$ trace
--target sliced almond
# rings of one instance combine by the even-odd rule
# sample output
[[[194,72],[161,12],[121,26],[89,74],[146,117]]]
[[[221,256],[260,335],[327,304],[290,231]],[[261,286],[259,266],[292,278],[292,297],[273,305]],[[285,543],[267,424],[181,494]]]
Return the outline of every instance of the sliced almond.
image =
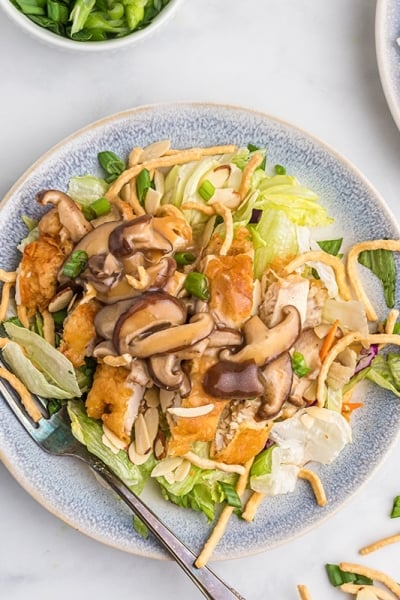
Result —
[[[147,192],[145,197],[144,204],[145,210],[147,214],[154,215],[156,214],[160,206],[162,195],[162,193],[153,188],[149,188]]]
[[[154,448],[154,453],[155,457],[157,460],[161,460],[165,458],[166,456],[166,437],[164,433],[165,432],[159,431],[156,437],[156,439],[153,446]]]
[[[68,306],[70,302],[74,295],[73,289],[69,288],[65,288],[60,291],[53,297],[48,306],[48,311],[52,313],[62,310]]]
[[[103,432],[106,437],[111,444],[119,450],[122,449],[126,449],[127,445],[125,442],[118,438],[118,436],[111,431],[107,426],[103,424]]]
[[[159,397],[160,399],[161,408],[164,414],[167,410],[169,406],[170,407],[173,405],[176,394],[175,392],[164,390],[166,389],[160,389]]]
[[[175,474],[172,470],[172,472],[166,473],[164,476],[164,477],[169,484],[171,485],[176,482]]]
[[[159,169],[155,169],[154,173],[153,182],[154,182],[155,190],[163,195],[165,191],[165,178],[163,174]]]
[[[220,188],[216,189],[211,199],[208,201],[208,205],[212,205],[216,203],[219,203],[226,207],[230,209],[236,209],[240,205],[241,201],[240,196],[238,192],[231,188]]]
[[[206,405],[195,407],[171,407],[166,410],[173,415],[179,417],[188,418],[202,416],[210,413],[214,408],[214,404],[211,403]]]
[[[181,465],[178,466],[174,472],[174,477],[176,482],[180,482],[184,480],[188,475],[190,471],[191,467],[191,463],[189,461],[185,460],[184,460]]]
[[[220,165],[212,171],[208,173],[205,179],[209,181],[216,188],[221,188],[225,184],[229,177],[231,172],[231,168],[230,165]]]
[[[135,442],[132,442],[129,446],[128,450],[128,454],[129,458],[133,464],[139,466],[143,464],[147,461],[150,456],[150,452],[146,454],[139,454],[136,450]]]
[[[181,457],[167,457],[155,466],[151,473],[151,477],[155,477],[164,476],[164,478],[167,474],[172,472],[178,467],[182,464],[183,460]]]
[[[148,453],[151,449],[152,445],[147,428],[147,426],[143,414],[140,413],[136,419],[134,424],[135,434],[135,441],[136,451],[140,454],[144,455]]]
[[[144,397],[147,407],[151,408],[155,408],[159,406],[160,405],[159,392],[158,388],[157,387],[153,387],[147,389],[144,394]]]
[[[171,140],[161,140],[148,145],[144,148],[142,153],[140,156],[140,163],[141,163],[156,159],[162,156],[171,149]]]
[[[155,408],[148,408],[144,415],[144,418],[147,428],[150,443],[152,446],[157,436],[159,425],[159,413],[158,409],[154,407]]]
[[[104,433],[102,436],[102,442],[104,445],[105,446],[110,449],[112,453],[116,455],[117,454],[119,453],[120,449],[115,446],[110,441]]]

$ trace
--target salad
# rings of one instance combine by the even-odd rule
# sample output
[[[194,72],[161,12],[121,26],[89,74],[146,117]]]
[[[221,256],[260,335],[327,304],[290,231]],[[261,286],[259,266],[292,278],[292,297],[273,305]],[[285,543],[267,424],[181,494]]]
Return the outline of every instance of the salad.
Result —
[[[147,27],[169,2],[169,0],[9,0],[12,4],[32,21],[38,25],[58,35],[78,41],[102,41],[110,39],[123,37],[133,32]]]
[[[200,511],[217,524],[196,564],[201,567],[208,560],[234,510],[250,522],[263,498],[293,492],[299,478],[308,480],[321,507],[327,502],[322,480],[309,466],[332,463],[352,437],[350,415],[363,404],[352,396],[360,381],[369,380],[400,397],[400,354],[384,350],[387,344],[400,344],[398,311],[394,309],[396,272],[393,252],[400,250],[399,240],[366,240],[349,248],[345,240],[328,237],[333,220],[312,190],[304,186],[281,165],[268,166],[266,148],[226,146],[175,150],[167,139],[143,148],[133,148],[126,161],[107,149],[97,155],[104,176],[85,174],[71,178],[67,190],[40,190],[35,200],[45,209],[38,223],[24,217],[29,232],[19,245],[20,261],[16,272],[0,271],[3,286],[0,310],[2,358],[24,389],[21,399],[33,421],[42,418],[31,393],[47,399],[50,414],[67,404],[73,435],[104,462],[136,493],[140,493],[150,478],[157,482],[163,498],[181,507]],[[360,263],[381,280],[388,311],[381,323],[361,283]]]

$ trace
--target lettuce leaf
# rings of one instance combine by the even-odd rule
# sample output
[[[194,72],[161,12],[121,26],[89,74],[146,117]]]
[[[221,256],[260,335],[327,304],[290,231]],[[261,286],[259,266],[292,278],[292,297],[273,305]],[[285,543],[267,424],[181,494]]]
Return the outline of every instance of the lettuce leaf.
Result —
[[[27,356],[34,365],[38,367],[48,381],[50,383],[67,392],[69,398],[82,396],[76,377],[73,365],[67,358],[39,335],[25,328],[16,325],[8,321],[4,325],[5,330],[9,338],[20,345],[25,351]],[[19,368],[17,373],[20,377],[21,368]]]
[[[92,175],[86,175],[82,176],[77,176],[70,179],[67,193],[74,201],[84,206],[88,206],[96,200],[104,196],[109,187],[105,180]]]
[[[3,356],[11,369],[24,384],[30,392],[46,398],[63,400],[72,398],[76,394],[72,394],[57,386],[48,382],[42,372],[38,370],[26,356],[17,342],[9,341],[3,350]]]
[[[71,429],[74,436],[83,444],[87,447],[90,452],[102,460],[125,484],[132,491],[137,494],[141,493],[145,485],[156,462],[152,453],[144,465],[138,466],[134,465],[129,459],[127,452],[121,449],[116,455],[106,446],[102,442],[103,429],[100,422],[90,418],[86,414],[83,402],[78,400],[72,400],[68,402],[68,411],[71,421]]]
[[[209,520],[213,520],[215,516],[216,505],[225,500],[225,495],[219,483],[221,481],[235,485],[237,480],[237,475],[216,470],[204,470],[192,464],[189,473],[184,480],[180,482],[168,483],[164,477],[157,477],[156,479],[160,486],[163,497],[179,506],[203,512]],[[198,443],[193,445],[193,449],[199,456],[208,457],[208,452],[209,444],[203,443]]]
[[[295,256],[298,251],[296,227],[287,217],[283,211],[270,209],[265,209],[259,222],[256,226],[248,226],[252,234],[254,249],[255,247],[254,268],[255,277],[260,278],[268,265],[276,258],[283,258],[287,256]]]

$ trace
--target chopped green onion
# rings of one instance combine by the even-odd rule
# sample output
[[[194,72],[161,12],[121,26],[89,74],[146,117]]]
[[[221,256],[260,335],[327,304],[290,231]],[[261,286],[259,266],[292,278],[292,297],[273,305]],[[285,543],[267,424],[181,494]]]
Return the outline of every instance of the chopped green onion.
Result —
[[[151,182],[150,173],[148,169],[144,168],[138,175],[136,179],[137,191],[138,198],[140,203],[143,204],[147,193],[151,186]]]
[[[85,251],[81,250],[77,250],[72,253],[67,261],[64,265],[62,272],[64,276],[68,277],[73,278],[77,277],[85,268],[88,260],[88,255]]]
[[[310,373],[311,369],[306,365],[304,356],[301,352],[295,351],[291,358],[292,368],[294,372],[297,376],[301,378]]]
[[[45,15],[45,1],[31,0],[15,0],[17,4],[24,14],[31,16],[32,15]]]
[[[193,272],[189,273],[185,280],[184,286],[187,292],[196,297],[200,299],[205,301],[209,300],[210,295],[209,290],[208,280],[206,276],[199,272]]]
[[[336,587],[343,585],[345,583],[353,583],[357,585],[372,585],[373,583],[372,579],[365,577],[365,576],[344,571],[336,564],[326,564],[326,569],[330,583]]]
[[[394,498],[392,511],[390,516],[392,517],[390,518],[396,518],[400,517],[400,496],[397,496]]]
[[[219,484],[225,496],[226,501],[229,506],[240,509],[242,508],[242,503],[240,498],[234,486],[231,484],[225,482],[219,481]]]
[[[106,198],[102,197],[90,204],[90,208],[94,211],[97,217],[99,217],[109,213],[111,209],[111,205],[110,201]]]
[[[131,31],[135,29],[138,25],[144,18],[144,6],[132,2],[125,4],[125,11],[126,19],[128,26]]]
[[[110,17],[112,20],[121,19],[124,15],[124,7],[121,2],[117,2],[109,9],[108,13]]]
[[[174,258],[178,266],[185,266],[193,263],[196,259],[196,258],[192,253],[188,252],[178,252],[174,254]]]
[[[215,192],[215,186],[208,180],[204,180],[202,184],[199,188],[198,191],[199,195],[203,198],[203,200],[207,201],[211,199]]]
[[[56,0],[47,0],[47,16],[55,22],[60,24],[64,24],[68,22],[69,10],[67,6],[63,3]]]
[[[112,151],[103,151],[98,153],[98,160],[101,166],[108,175],[115,176],[119,176],[125,169],[125,162]]]
[[[286,175],[286,168],[283,166],[279,164],[276,164],[274,167],[274,171],[276,175]]]
[[[111,209],[111,204],[109,200],[105,197],[101,197],[88,205],[82,205],[81,209],[86,219],[89,221],[109,213]]]

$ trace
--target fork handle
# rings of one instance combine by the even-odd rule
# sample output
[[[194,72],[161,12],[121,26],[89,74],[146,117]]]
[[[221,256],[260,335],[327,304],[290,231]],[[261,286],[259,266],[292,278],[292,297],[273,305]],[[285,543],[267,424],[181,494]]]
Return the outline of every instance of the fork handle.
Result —
[[[145,524],[161,544],[171,555],[208,600],[245,600],[239,593],[225,583],[209,567],[195,568],[194,563],[196,557],[148,507],[143,503],[137,495],[132,492],[100,461],[95,459],[90,461],[90,466],[102,479],[106,481],[109,485],[130,508]]]

